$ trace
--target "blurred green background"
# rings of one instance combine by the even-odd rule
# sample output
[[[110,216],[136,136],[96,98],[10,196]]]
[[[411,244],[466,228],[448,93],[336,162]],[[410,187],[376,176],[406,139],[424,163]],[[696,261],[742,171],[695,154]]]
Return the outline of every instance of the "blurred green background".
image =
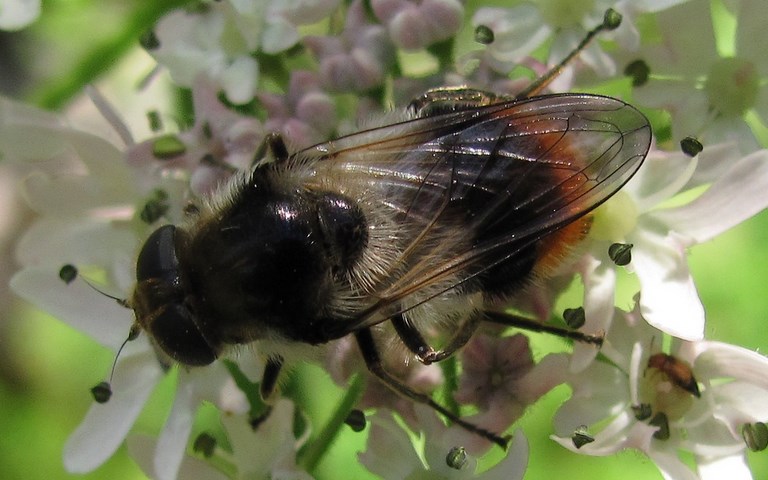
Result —
[[[107,375],[113,355],[77,331],[15,299],[4,284],[0,286],[0,440],[0,479],[138,479],[145,478],[123,449],[101,468],[84,476],[65,473],[60,456],[67,437],[77,426],[92,402],[88,389]],[[59,0],[43,2],[43,17],[29,29],[15,33],[0,32],[0,90],[4,95],[52,108],[62,107],[86,84],[107,75],[107,84],[134,84],[149,72],[145,58],[138,71],[133,70],[137,30],[181,1]],[[707,336],[761,352],[768,350],[768,216],[765,212],[705,245],[694,247],[690,253],[691,268],[708,314]],[[551,393],[533,407],[521,423],[528,436],[531,449],[530,467],[526,478],[661,479],[653,463],[633,451],[609,458],[589,458],[568,453],[549,439],[551,411],[569,394],[563,387]],[[358,478],[349,459],[364,447],[364,436],[345,432],[318,470],[325,479],[339,478],[339,472],[346,472],[345,478]],[[4,205],[9,225],[0,241],[3,261],[2,274],[4,281],[14,272],[12,243],[30,217],[19,204]],[[331,411],[341,394],[320,370],[308,368],[297,373],[304,381],[317,383],[317,389],[327,395],[313,395],[306,408],[316,411],[319,418]],[[137,430],[156,434],[167,413],[170,380],[161,387],[137,425]],[[768,451],[749,455],[755,478],[768,478]],[[537,338],[534,347],[537,354],[545,352],[559,340]],[[8,170],[0,170],[0,175],[9,175]]]

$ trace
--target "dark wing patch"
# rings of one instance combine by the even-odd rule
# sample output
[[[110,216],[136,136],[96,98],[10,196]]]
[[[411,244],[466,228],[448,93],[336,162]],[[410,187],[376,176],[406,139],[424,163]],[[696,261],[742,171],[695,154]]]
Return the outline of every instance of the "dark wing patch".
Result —
[[[538,97],[417,119],[350,135],[305,151],[302,155],[321,158],[314,167],[318,179],[338,177],[357,191],[365,191],[371,200],[387,206],[403,229],[395,236],[402,253],[387,278],[372,294],[378,301],[345,326],[348,332],[383,320],[373,314],[458,275],[462,284],[514,256],[543,237],[591,211],[619,190],[638,169],[650,146],[651,134],[647,119],[632,106],[613,98],[581,94],[567,94]],[[454,284],[440,290],[445,291],[458,286]],[[420,302],[442,293],[438,292]]]

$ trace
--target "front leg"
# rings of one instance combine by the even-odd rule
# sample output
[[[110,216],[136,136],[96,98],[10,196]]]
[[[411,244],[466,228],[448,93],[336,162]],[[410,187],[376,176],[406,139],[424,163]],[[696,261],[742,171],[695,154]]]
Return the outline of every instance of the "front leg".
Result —
[[[260,386],[260,393],[262,400],[266,400],[271,396],[275,389],[283,363],[282,357],[270,357],[266,363]]]
[[[428,344],[412,321],[401,312],[397,314],[390,320],[401,340],[410,351],[415,354],[420,361],[426,365],[430,364],[435,353],[434,349]]]
[[[273,162],[279,164],[285,162],[289,157],[289,153],[283,137],[280,133],[273,132],[266,135],[253,156],[252,167],[263,162],[268,163]]]

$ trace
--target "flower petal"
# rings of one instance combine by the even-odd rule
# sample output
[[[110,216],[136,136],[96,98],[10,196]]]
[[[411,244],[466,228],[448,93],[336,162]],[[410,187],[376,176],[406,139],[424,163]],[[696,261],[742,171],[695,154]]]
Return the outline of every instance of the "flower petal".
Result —
[[[582,270],[582,277],[584,285],[584,308],[586,321],[582,331],[592,333],[605,332],[609,330],[614,314],[614,309],[616,278],[616,271],[608,263],[589,256],[585,261],[586,265]],[[575,342],[569,368],[573,372],[579,372],[585,369],[594,359],[600,350],[596,346],[580,342]]]
[[[515,382],[514,389],[519,402],[525,405],[532,404],[542,396],[557,386],[565,382],[567,375],[568,359],[565,355],[555,353],[547,355],[534,365],[532,369],[521,378]]]
[[[262,39],[262,50],[268,54],[276,54],[291,47],[297,43],[300,39],[299,34],[295,26],[282,16],[271,19],[264,32]]]
[[[422,470],[423,468],[417,455],[405,430],[397,424],[391,413],[384,411],[379,411],[371,418],[371,426],[366,449],[363,453],[358,455],[360,462],[371,472],[380,476],[385,479],[393,479],[398,480],[406,478],[415,470]]]
[[[681,153],[677,154],[653,150],[650,154],[637,174],[625,185],[625,191],[634,197],[639,212],[646,212],[662,202],[671,198],[689,183],[697,168],[698,163],[696,159],[688,157]]]
[[[116,351],[126,338],[133,322],[132,312],[107,298],[103,298],[86,284],[79,281],[66,285],[58,276],[58,271],[49,267],[31,267],[16,273],[11,280],[10,284],[13,291],[26,300],[90,336],[103,345]]]
[[[654,79],[654,81],[634,90],[633,95],[637,104],[655,108],[665,109],[673,116],[672,120],[674,140],[679,140],[693,132],[700,132],[711,117],[707,97],[702,93],[694,88],[692,84],[672,79]]]
[[[664,41],[658,51],[648,53],[645,57],[650,63],[651,71],[661,75],[693,76],[705,69],[718,58],[715,41],[716,37],[713,28],[710,9],[704,8],[698,2],[687,2],[668,9],[655,16]]]
[[[752,480],[753,477],[748,465],[744,453],[721,457],[707,458],[699,457],[696,462],[700,480],[721,480],[726,478],[730,480]]]
[[[562,437],[568,437],[578,428],[583,425],[591,425],[618,413],[624,408],[628,394],[628,386],[626,382],[626,374],[614,366],[607,363],[600,363],[594,362],[589,369],[571,377],[569,381],[574,390],[571,398],[562,405],[556,414],[553,421],[556,434]]]
[[[768,207],[768,150],[761,150],[745,157],[726,171],[722,177],[700,196],[686,205],[656,212],[657,217],[669,225],[673,225],[675,230],[694,239],[698,243],[704,242],[742,222]]]
[[[716,411],[715,416],[720,419],[727,421],[732,428],[732,433],[740,434],[739,430],[745,423],[758,422],[764,421],[768,414],[768,391],[754,385],[743,382],[732,382],[714,388],[717,403],[723,406],[722,413]]]
[[[661,472],[665,480],[700,480],[694,472],[683,462],[682,462],[677,454],[657,451],[654,451],[649,455]]]
[[[171,412],[158,439],[153,464],[153,471],[158,480],[176,480],[185,454],[186,445],[193,425],[195,410],[199,400],[194,394],[194,384],[181,381],[185,372],[180,372],[179,383]]]
[[[252,100],[254,95],[256,86],[258,81],[259,67],[258,63],[252,58],[245,56],[239,56],[227,67],[220,74],[219,79],[228,99],[235,104],[244,104]]]
[[[18,30],[23,28],[36,20],[40,13],[40,0],[4,0],[0,9],[0,29],[5,30]]]
[[[594,456],[605,456],[614,454],[627,448],[643,443],[637,440],[629,440],[644,437],[650,438],[656,429],[635,421],[628,413],[623,412],[594,437],[594,442],[582,446],[578,448],[574,445],[571,436],[573,429],[564,436],[550,436],[553,440],[572,452]]]
[[[738,57],[745,58],[757,63],[763,74],[765,74],[768,67],[768,59],[766,59],[765,51],[763,47],[768,43],[768,31],[765,29],[764,14],[765,3],[761,0],[739,0],[738,7],[736,38],[736,49]]]
[[[179,477],[179,470],[185,458],[185,451],[194,421],[194,416],[198,405],[203,401],[216,399],[222,391],[225,385],[232,379],[221,362],[217,362],[204,368],[182,369],[179,373],[178,387],[171,412],[158,439],[154,461],[154,472],[159,480],[173,480]]]
[[[310,479],[310,475],[296,468],[295,458],[297,443],[293,436],[291,425],[293,424],[294,407],[293,403],[282,398],[275,404],[269,417],[260,425],[257,432],[259,444],[258,448],[254,449],[254,432],[248,420],[247,415],[224,415],[221,420],[227,430],[232,446],[235,462],[238,467],[238,478],[281,478]]]
[[[651,13],[655,13],[685,2],[689,0],[629,0],[629,2],[637,11]]]
[[[131,186],[133,182],[126,182],[124,177],[117,176],[108,181],[103,178],[97,178],[93,176],[63,176],[53,177],[41,172],[35,172],[25,178],[22,184],[23,192],[30,207],[38,213],[55,217],[70,216],[82,217],[84,213],[90,211],[96,207],[102,207],[105,211],[108,207],[121,208],[125,211],[127,217],[132,211],[132,205],[137,197],[136,191]]]
[[[743,157],[735,144],[729,142],[710,145],[706,145],[703,151],[697,156],[698,162],[696,169],[689,183],[685,188],[693,188],[704,185],[710,185],[720,179],[728,169],[729,169]]]
[[[500,62],[517,62],[540,46],[549,36],[552,32],[551,28],[544,26],[538,9],[534,5],[523,4],[510,8],[494,8],[486,7],[478,9],[472,20],[473,25],[477,26],[482,25],[491,29],[494,33],[494,42],[487,47],[492,58]]]
[[[115,369],[114,384],[117,388],[111,399],[106,404],[94,404],[81,424],[69,438],[64,449],[64,464],[67,471],[74,473],[83,473],[91,471],[99,466],[109,458],[122,443],[155,386],[164,374],[158,365],[153,351],[147,349],[137,354],[123,353]]]
[[[642,316],[653,326],[676,337],[688,340],[700,340],[704,334],[704,310],[688,268],[682,243],[672,233],[663,239],[658,233],[653,233],[649,230],[637,229],[632,264],[641,283],[641,291],[640,304]]]
[[[98,219],[88,219],[54,218],[48,216],[33,224],[22,237],[17,245],[16,257],[20,264],[29,267],[46,266],[53,274],[52,278],[58,278],[57,269],[66,263],[71,263],[79,266],[102,265],[107,266],[128,260],[132,263],[138,240],[130,230],[116,228],[106,221]]]
[[[705,126],[706,132],[702,136],[706,142],[715,144],[725,142],[735,144],[738,152],[744,155],[754,152],[762,147],[750,126],[744,121],[744,117],[731,115],[721,115],[709,119]]]
[[[526,437],[521,429],[517,429],[514,433],[511,441],[511,445],[504,458],[496,465],[482,474],[483,480],[518,480],[523,478],[528,465],[529,455],[529,445]]]
[[[709,378],[733,378],[747,382],[768,390],[768,377],[765,373],[768,369],[768,358],[756,352],[740,347],[720,342],[709,341],[696,344],[699,354],[696,358],[695,368],[704,370]]]
[[[153,438],[143,435],[131,435],[127,440],[128,449],[132,457],[147,475],[154,476],[152,466],[157,446]],[[178,471],[178,478],[186,480],[227,480],[228,477],[211,467],[211,465],[193,457],[185,456],[181,465]]]

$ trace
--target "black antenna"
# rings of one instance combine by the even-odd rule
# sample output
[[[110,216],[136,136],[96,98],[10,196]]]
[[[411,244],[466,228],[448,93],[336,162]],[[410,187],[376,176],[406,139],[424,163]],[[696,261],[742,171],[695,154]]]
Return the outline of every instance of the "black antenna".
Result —
[[[92,388],[91,391],[94,400],[99,403],[106,403],[110,398],[112,394],[111,385],[115,370],[117,361],[122,351],[127,343],[137,338],[141,331],[141,327],[138,323],[134,322],[129,331],[127,338],[122,342],[115,355],[112,365],[108,382],[101,382]],[[78,269],[74,265],[68,264],[62,267],[59,272],[59,276],[65,283],[69,284],[78,277],[83,281],[91,288],[98,293],[117,302],[121,306],[125,308],[132,309],[128,300],[107,293],[98,288],[86,278],[78,274]]]
[[[136,323],[134,323],[131,328],[127,337],[122,343],[115,355],[112,366],[109,378],[109,381],[102,381],[91,389],[92,396],[97,403],[106,403],[111,398],[112,392],[111,385],[115,370],[117,361],[123,349],[129,341],[131,341],[138,337],[141,330],[140,326]]]
[[[95,291],[106,297],[114,300],[121,306],[125,308],[131,309],[130,305],[127,299],[114,296],[103,291],[90,282],[89,280],[81,276],[80,278],[89,286]]]
[[[123,349],[127,343],[136,339],[141,331],[141,327],[138,323],[134,322],[130,329],[127,337],[123,342],[116,353],[112,366],[109,378],[109,382],[101,382],[107,384],[108,387],[111,384],[116,366],[116,363]],[[101,290],[95,286],[85,278],[81,277],[84,282],[97,292],[116,301],[120,305],[131,310],[131,307],[127,299],[117,297],[109,294]]]
[[[119,348],[115,355],[109,379],[109,383],[111,384],[113,377],[116,365],[117,360],[126,344],[131,341],[135,340],[141,332],[141,328],[138,323],[134,323],[131,327],[128,335]]]
[[[116,297],[101,290],[86,278],[80,275],[77,267],[71,264],[66,264],[59,269],[59,278],[67,284],[69,284],[77,278],[79,278],[85,282],[93,290],[106,297],[115,300],[120,305],[126,308],[131,308],[127,299]]]

